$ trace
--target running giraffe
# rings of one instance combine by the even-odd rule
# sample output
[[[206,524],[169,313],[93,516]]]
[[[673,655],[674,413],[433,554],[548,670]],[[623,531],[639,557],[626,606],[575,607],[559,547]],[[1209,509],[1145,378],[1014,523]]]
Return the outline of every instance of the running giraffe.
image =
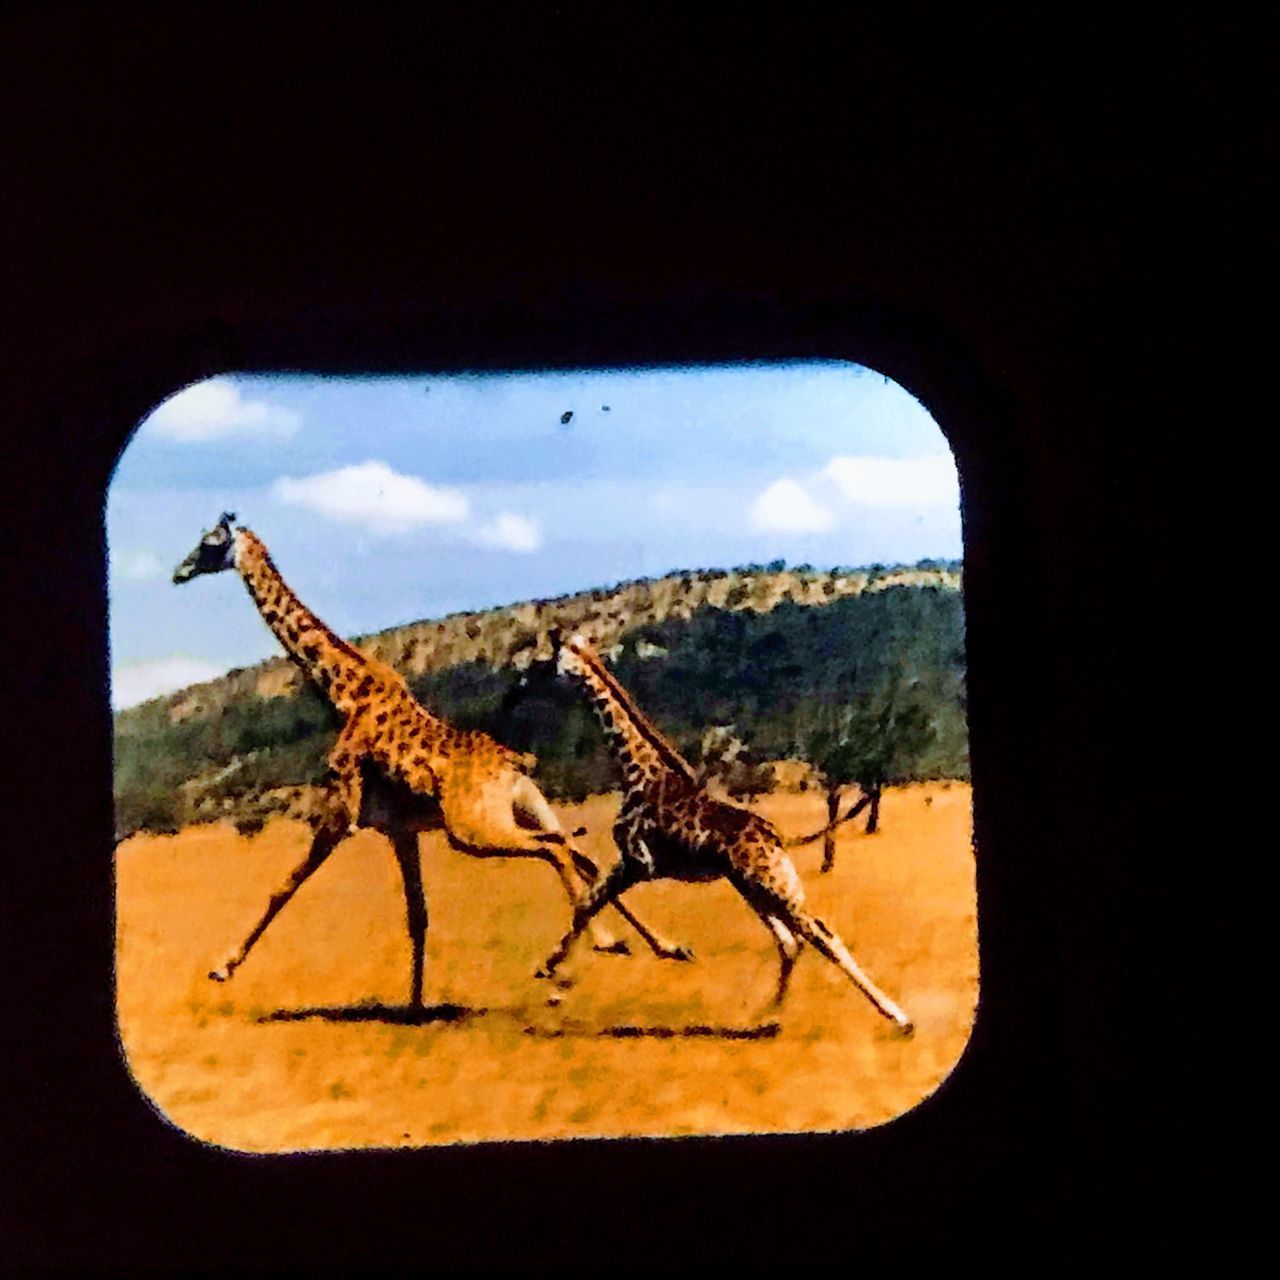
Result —
[[[235,953],[209,976],[216,981],[228,981],[276,916],[343,838],[366,825],[390,837],[404,881],[412,956],[411,1005],[421,1006],[427,916],[416,833],[442,829],[453,848],[478,856],[529,856],[552,863],[576,912],[598,870],[565,836],[551,807],[529,775],[537,757],[509,749],[482,732],[460,730],[422,708],[398,673],[342,640],[304,606],[280,575],[261,540],[245,527],[231,528],[235,515],[226,512],[173,573],[174,584],[235,568],[262,616],[294,662],[329,701],[343,725],[328,758],[331,776],[308,855],[269,902],[265,912]],[[660,958],[690,959],[692,953],[657,936],[619,902],[618,909]],[[628,947],[602,930],[592,934],[598,950],[626,953]]]
[[[567,639],[553,632],[556,670],[584,685],[623,773],[623,803],[613,831],[622,859],[594,883],[585,899],[576,905],[572,925],[537,976],[551,978],[593,916],[641,880],[669,878],[693,882],[727,878],[773,933],[782,965],[771,1008],[780,1008],[803,940],[836,965],[901,1032],[909,1035],[914,1027],[907,1015],[864,974],[838,936],[822,921],[804,909],[804,888],[778,831],[762,817],[742,807],[711,796],[685,760],[644,715],[581,634]]]

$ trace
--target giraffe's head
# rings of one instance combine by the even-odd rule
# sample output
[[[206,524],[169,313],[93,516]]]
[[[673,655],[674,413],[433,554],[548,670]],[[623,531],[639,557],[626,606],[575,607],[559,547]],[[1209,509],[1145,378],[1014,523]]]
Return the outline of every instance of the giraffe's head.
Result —
[[[234,567],[235,557],[235,536],[230,525],[236,518],[234,514],[224,512],[219,521],[212,529],[205,533],[192,551],[176,568],[173,575],[173,584],[181,584],[199,575],[220,572]]]
[[[589,640],[581,633],[566,634],[561,628],[555,628],[548,633],[552,651],[552,660],[556,672],[562,675],[571,675],[582,669],[584,656],[590,656],[592,652]]]

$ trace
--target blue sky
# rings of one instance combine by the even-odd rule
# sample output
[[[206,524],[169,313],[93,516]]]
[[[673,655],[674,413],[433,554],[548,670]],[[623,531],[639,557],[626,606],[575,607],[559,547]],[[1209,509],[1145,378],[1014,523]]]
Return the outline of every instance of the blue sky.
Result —
[[[942,433],[918,401],[884,376],[848,363],[333,380],[298,376],[227,376],[182,390],[148,415],[124,452],[109,490],[107,509],[113,702],[120,707],[280,652],[233,573],[172,586],[171,571],[226,508],[263,538],[285,577],[315,612],[343,635],[370,632],[412,620],[558,594],[688,567],[724,567],[780,559],[823,567],[961,556],[961,532],[955,467]]]

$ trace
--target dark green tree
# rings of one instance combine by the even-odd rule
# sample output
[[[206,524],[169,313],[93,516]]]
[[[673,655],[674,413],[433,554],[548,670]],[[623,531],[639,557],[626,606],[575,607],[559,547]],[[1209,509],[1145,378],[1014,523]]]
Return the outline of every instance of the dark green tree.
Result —
[[[807,755],[826,780],[829,829],[824,838],[823,872],[829,872],[834,864],[835,834],[841,791],[850,784],[858,784],[863,795],[842,821],[856,817],[864,808],[869,810],[865,830],[874,835],[879,827],[879,811],[883,788],[919,777],[921,757],[934,739],[935,729],[920,681],[893,669],[875,690],[855,696],[851,702],[831,709],[809,739]]]

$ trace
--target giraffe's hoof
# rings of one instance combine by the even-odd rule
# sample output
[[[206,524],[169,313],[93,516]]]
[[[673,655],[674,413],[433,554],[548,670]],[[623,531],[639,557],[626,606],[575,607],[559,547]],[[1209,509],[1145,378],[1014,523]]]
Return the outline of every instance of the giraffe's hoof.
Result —
[[[216,969],[209,972],[208,977],[211,980],[219,983],[228,981],[231,976],[231,971],[229,967],[225,967],[221,969]]]
[[[535,978],[553,981],[556,987],[561,990],[568,990],[573,984],[573,979],[559,974],[553,969],[545,966],[536,971]]]
[[[913,1023],[908,1019],[896,1024],[899,1035],[903,1039],[909,1039],[913,1037],[915,1028]]]
[[[594,947],[594,951],[606,954],[625,955],[631,955],[631,948],[625,939],[617,939],[606,943],[597,943]]]
[[[661,954],[662,958],[685,962],[692,962],[695,958],[694,952],[691,947],[683,946],[675,946],[665,949]]]

